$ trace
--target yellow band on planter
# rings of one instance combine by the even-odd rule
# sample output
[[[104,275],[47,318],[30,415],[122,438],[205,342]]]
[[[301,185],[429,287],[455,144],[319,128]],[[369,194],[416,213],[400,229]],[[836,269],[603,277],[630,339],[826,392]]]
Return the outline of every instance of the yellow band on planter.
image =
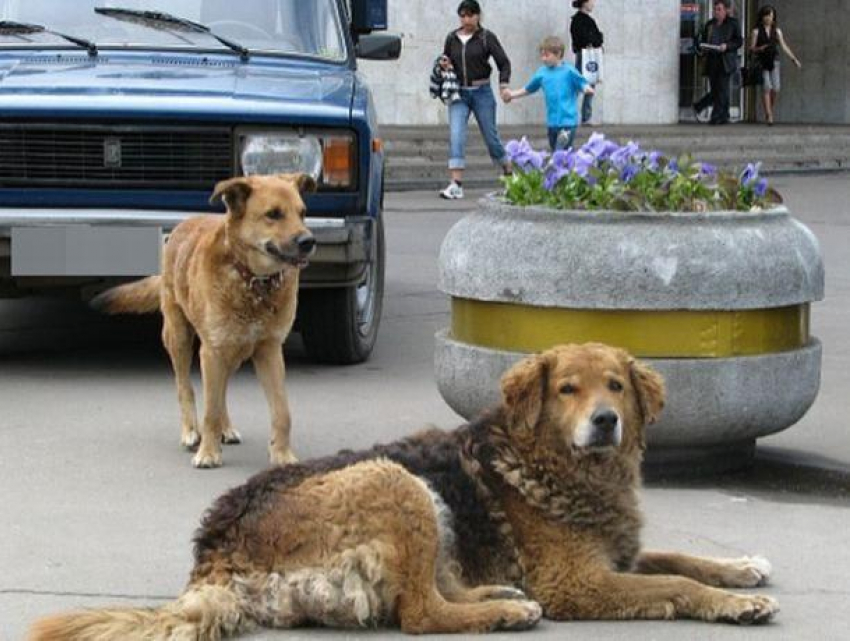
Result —
[[[727,311],[696,310],[688,311],[604,310],[583,310],[539,307],[452,298],[452,338],[460,342],[501,350],[521,352],[537,352],[558,344],[572,342],[603,342],[624,348],[635,356],[665,358],[717,358],[765,354],[802,348],[809,342],[809,304],[768,309]]]

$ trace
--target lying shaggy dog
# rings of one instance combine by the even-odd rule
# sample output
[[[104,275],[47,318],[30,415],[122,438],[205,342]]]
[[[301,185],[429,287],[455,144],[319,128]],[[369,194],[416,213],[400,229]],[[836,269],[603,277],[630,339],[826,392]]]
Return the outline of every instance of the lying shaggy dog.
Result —
[[[300,271],[306,264],[317,243],[304,223],[305,207],[300,193],[315,190],[315,181],[305,174],[235,178],[217,184],[212,199],[223,198],[228,214],[195,216],[179,224],[172,232],[164,249],[162,274],[108,290],[92,300],[93,307],[109,313],[149,313],[161,310],[163,317],[163,342],[173,364],[181,412],[181,443],[190,449],[199,446],[192,463],[201,469],[222,465],[221,443],[238,443],[242,439],[230,422],[225,400],[228,378],[246,359],[251,358],[268,400],[273,422],[269,451],[271,463],[284,464],[296,461],[290,447],[290,415],[284,384],[282,345],[294,322]],[[190,377],[195,334],[201,339],[200,356],[205,409],[200,431],[197,424],[194,393]]]
[[[778,610],[770,597],[733,594],[716,586],[755,587],[765,582],[770,566],[762,558],[712,559],[640,551],[641,516],[637,501],[645,425],[655,419],[663,404],[663,383],[659,375],[619,350],[592,344],[560,347],[523,360],[503,375],[501,407],[452,433],[432,430],[390,445],[265,471],[220,498],[205,517],[195,540],[195,566],[185,593],[175,602],[157,610],[106,610],[56,616],[35,624],[31,640],[158,639],[213,639],[259,626],[286,628],[311,623],[348,627],[395,625],[410,633],[475,632],[532,627],[542,615],[554,619],[672,619],[678,617],[745,623],[765,622]]]

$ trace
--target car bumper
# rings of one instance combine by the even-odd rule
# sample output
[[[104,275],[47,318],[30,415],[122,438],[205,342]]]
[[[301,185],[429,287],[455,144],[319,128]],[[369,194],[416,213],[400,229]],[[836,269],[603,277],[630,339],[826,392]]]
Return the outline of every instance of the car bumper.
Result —
[[[197,214],[178,211],[88,209],[18,209],[0,208],[0,261],[5,262],[5,269],[0,268],[0,275],[15,277],[10,269],[13,231],[49,227],[71,230],[86,228],[159,229],[165,236],[182,221]],[[336,217],[307,217],[306,224],[317,240],[317,249],[308,268],[303,272],[301,282],[306,287],[336,287],[353,285],[362,278],[369,258],[372,219],[367,216]],[[128,275],[119,271],[104,269],[105,273],[97,275],[107,277]],[[57,278],[69,275],[57,273]]]

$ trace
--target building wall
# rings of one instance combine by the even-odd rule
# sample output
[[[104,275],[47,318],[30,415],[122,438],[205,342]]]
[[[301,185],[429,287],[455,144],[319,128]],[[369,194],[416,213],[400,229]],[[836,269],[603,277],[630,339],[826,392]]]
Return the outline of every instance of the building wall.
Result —
[[[661,124],[678,122],[678,62],[679,0],[598,0],[594,16],[605,36],[605,78],[595,102],[594,121],[612,124],[628,123]],[[458,24],[456,10],[459,0],[389,0],[390,30],[402,35],[404,43],[401,59],[394,62],[361,61],[360,68],[374,91],[381,121],[386,124],[408,125],[443,124],[447,122],[446,108],[428,95],[428,77],[435,58],[441,52],[446,34]],[[569,49],[569,19],[574,11],[569,0],[481,0],[484,24],[498,36],[512,61],[513,71],[512,87],[521,87],[539,65],[537,45],[547,34],[564,37]],[[542,97],[534,96],[499,107],[499,122],[507,124],[542,124],[545,119]]]
[[[782,92],[777,105],[776,119],[780,122],[815,123],[850,123],[850,34],[850,0],[823,0],[802,3],[797,0],[772,0],[771,4],[776,7],[780,27],[788,44],[804,65],[799,71],[786,55],[781,54],[782,76]]]

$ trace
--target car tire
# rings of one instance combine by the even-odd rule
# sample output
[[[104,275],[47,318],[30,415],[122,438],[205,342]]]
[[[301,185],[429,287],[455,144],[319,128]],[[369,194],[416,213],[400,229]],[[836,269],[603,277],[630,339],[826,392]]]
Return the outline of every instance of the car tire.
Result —
[[[300,331],[308,357],[318,362],[341,365],[361,363],[368,359],[376,342],[383,303],[385,263],[386,255],[383,218],[379,213],[376,221],[369,261],[363,279],[359,284],[350,287],[303,289],[300,294],[298,314]]]

